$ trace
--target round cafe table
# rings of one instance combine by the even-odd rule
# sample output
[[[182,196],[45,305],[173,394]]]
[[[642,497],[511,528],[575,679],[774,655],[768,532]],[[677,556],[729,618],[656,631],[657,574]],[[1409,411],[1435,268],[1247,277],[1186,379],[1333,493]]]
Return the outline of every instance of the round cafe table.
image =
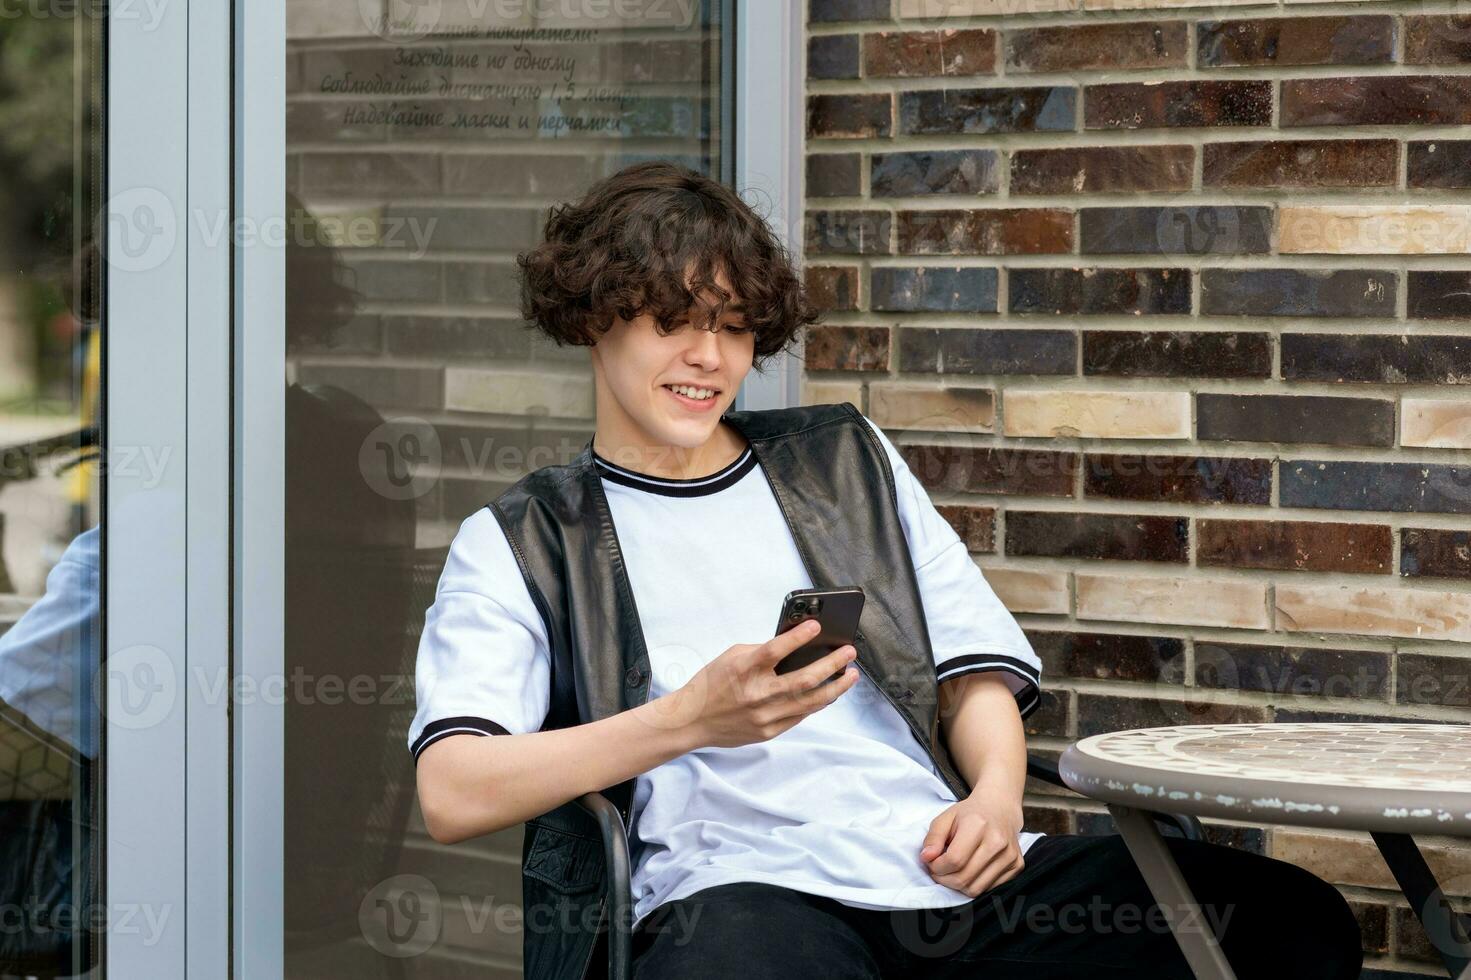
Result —
[[[1205,921],[1150,813],[1177,813],[1267,823],[1342,828],[1369,832],[1453,978],[1471,980],[1471,916],[1457,913],[1447,901],[1411,835],[1430,834],[1471,837],[1471,725],[1420,723],[1270,723],[1189,725],[1128,730],[1090,736],[1074,742],[1062,754],[1057,765],[1063,782],[1076,792],[1105,803],[1156,901],[1187,910],[1187,919]],[[1178,916],[1169,922],[1197,979],[1232,980],[1236,977],[1209,928],[1186,928]]]

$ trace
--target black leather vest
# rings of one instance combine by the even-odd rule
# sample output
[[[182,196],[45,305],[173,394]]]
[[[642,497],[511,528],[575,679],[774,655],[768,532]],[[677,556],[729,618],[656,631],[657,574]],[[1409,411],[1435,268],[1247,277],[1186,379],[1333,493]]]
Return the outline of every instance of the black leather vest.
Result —
[[[893,475],[887,455],[866,421],[850,403],[755,411],[729,411],[722,418],[746,436],[774,493],[814,587],[862,586],[866,597],[855,642],[858,666],[899,712],[959,800],[970,792],[943,742],[938,724],[937,680],[911,556],[898,514]],[[591,453],[591,439],[573,462],[531,472],[488,505],[504,528],[547,629],[552,658],[550,710],[543,729],[555,729],[604,719],[648,700],[651,663],[608,504]],[[597,823],[574,800],[527,822],[523,844],[524,974],[529,980],[577,980],[606,975],[607,907],[603,897],[605,866]],[[628,824],[634,779],[602,790]]]

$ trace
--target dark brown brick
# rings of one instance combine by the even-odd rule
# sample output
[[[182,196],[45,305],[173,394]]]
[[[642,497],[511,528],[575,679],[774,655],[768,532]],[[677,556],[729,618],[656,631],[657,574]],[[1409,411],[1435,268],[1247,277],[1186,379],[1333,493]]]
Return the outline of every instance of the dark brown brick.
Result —
[[[1412,270],[1408,273],[1407,286],[1407,314],[1410,318],[1425,319],[1464,319],[1471,314],[1471,272],[1461,271],[1430,271]]]
[[[1197,686],[1228,690],[1257,691],[1284,696],[1339,697],[1381,701],[1387,700],[1390,672],[1389,653],[1349,649],[1229,643],[1197,639],[1195,643],[1195,682]]]
[[[808,371],[831,370],[887,371],[889,366],[890,330],[886,327],[817,325],[809,327],[805,335],[805,365]]]
[[[1460,530],[1421,528],[1403,528],[1401,532],[1401,575],[1409,577],[1435,577],[1471,579],[1471,532]]]
[[[1394,402],[1382,399],[1308,395],[1251,394],[1247,395],[1199,393],[1196,397],[1197,436],[1200,440],[1319,444],[1323,445],[1388,447],[1393,445],[1395,432]]]
[[[1451,65],[1471,62],[1471,17],[1461,13],[1444,15],[1410,15],[1403,18],[1405,41],[1403,60],[1406,65]]]
[[[1044,675],[1106,680],[1183,683],[1184,641],[1173,637],[1104,633],[1025,630],[1026,636],[1041,661]]]
[[[988,74],[994,72],[996,59],[996,32],[988,29],[948,29],[943,30],[900,32],[876,32],[865,34],[863,41],[863,72],[866,77],[940,77]]]
[[[1077,454],[1057,451],[939,445],[907,445],[899,447],[908,467],[928,490],[1063,497],[1071,496],[1078,461]]]
[[[998,151],[982,149],[940,150],[876,154],[872,157],[870,185],[872,196],[911,196],[937,194],[991,194],[999,190],[1001,174]]]
[[[1290,79],[1282,81],[1280,126],[1384,125],[1464,125],[1471,121],[1471,76],[1420,76],[1398,74],[1360,77]]]
[[[899,211],[897,217],[898,254],[972,254],[995,255],[1028,254],[1064,254],[1073,251],[1073,213],[1064,209],[987,208],[913,211]]]
[[[1398,701],[1403,704],[1420,704],[1459,708],[1471,708],[1471,661],[1464,657],[1453,657],[1400,652],[1396,658],[1396,692]]]
[[[807,136],[812,139],[829,138],[858,138],[889,137],[892,132],[892,96],[887,93],[872,94],[829,94],[809,95],[807,99]]]
[[[1281,371],[1283,379],[1398,384],[1471,384],[1471,336],[1399,335],[1344,335],[1291,333],[1282,336]]]
[[[1002,329],[899,327],[898,364],[900,371],[993,375],[1070,375],[1076,372],[1076,337],[1072,331],[1037,329]]]
[[[1023,826],[1027,831],[1045,834],[1070,834],[1074,832],[1071,810],[1061,807],[1049,807],[1023,803]]]
[[[1137,69],[1186,67],[1188,48],[1188,24],[1183,21],[1104,23],[1008,30],[1004,42],[1007,73]]]
[[[1444,965],[1442,954],[1436,944],[1431,939],[1413,909],[1405,907],[1394,907],[1393,912],[1396,935],[1396,956],[1404,960],[1432,963],[1439,969]],[[1417,980],[1421,977],[1436,975],[1417,972],[1408,975],[1409,980]]]
[[[1201,519],[1197,521],[1197,562],[1202,565],[1265,569],[1357,573],[1388,573],[1392,563],[1392,534],[1387,526],[1346,523],[1289,521],[1262,521]]]
[[[855,79],[859,77],[859,36],[855,34],[841,35],[820,35],[809,37],[807,53],[807,77],[814,80],[837,79]]]
[[[1087,454],[1084,463],[1083,496],[1181,503],[1222,503],[1266,505],[1271,503],[1272,460],[1243,457],[1208,457],[1179,455]]]
[[[1271,335],[1263,333],[1163,331],[1162,332],[1112,331],[1086,331],[1083,335],[1083,374],[1135,377],[1265,378],[1272,372]]]
[[[1197,63],[1201,68],[1267,65],[1275,66],[1388,64],[1393,61],[1394,19],[1386,15],[1369,16],[1322,16],[1203,21],[1197,25]]]
[[[1340,711],[1310,708],[1279,706],[1274,709],[1273,722],[1349,724],[1402,724],[1406,721],[1403,714],[1394,715],[1386,712],[1374,713],[1354,711]],[[1435,719],[1417,718],[1415,722],[1421,724],[1451,723]],[[1412,975],[1410,980],[1420,980]]]
[[[966,546],[968,551],[974,553],[993,553],[995,549],[995,508],[979,506],[936,504],[936,510],[951,526]]]
[[[1005,516],[1005,550],[1007,555],[1166,562],[1186,562],[1188,555],[1188,518],[1179,517],[1008,510]]]
[[[1070,695],[1068,691],[1054,691],[1042,690],[1040,694],[1038,706],[1023,723],[1025,735],[1060,737],[1066,737],[1068,733],[1068,722]]]
[[[891,14],[892,0],[810,0],[808,8],[808,20],[812,23],[846,22],[872,20],[890,20]]]
[[[1217,695],[1203,696],[1195,694],[1188,688],[1181,688],[1182,698],[1157,699],[1145,697],[1126,697],[1078,692],[1077,708],[1078,738],[1122,730],[1196,724],[1229,724],[1266,723],[1272,719],[1267,708],[1253,705],[1232,705],[1221,701]]]
[[[995,88],[904,91],[899,93],[897,133],[905,135],[984,134],[988,133],[1073,131],[1075,127],[1076,90],[1069,87],[1035,87],[1031,88]]]
[[[1014,313],[1045,313],[1058,315],[1147,314],[1185,314],[1190,312],[1191,296],[1190,270],[1181,268],[1047,269],[1009,269],[1009,312]]]
[[[856,153],[824,153],[820,154],[809,154],[806,159],[806,193],[808,197],[857,196],[861,194],[861,155]]]
[[[1471,467],[1411,462],[1371,462],[1287,459],[1279,463],[1280,479],[1279,498],[1281,506],[1346,510],[1415,513],[1471,513]]]
[[[1349,899],[1349,904],[1354,913],[1360,929],[1362,949],[1366,954],[1388,955],[1388,906],[1373,902]]]
[[[1152,84],[1133,82],[1088,86],[1084,95],[1084,128],[1089,129],[1135,129],[1242,126],[1266,126],[1271,124],[1273,83],[1266,80],[1242,80],[1175,81]]]
[[[1396,309],[1397,275],[1392,270],[1308,269],[1216,269],[1203,269],[1201,304],[1204,315],[1363,317],[1393,317]]]
[[[859,283],[858,269],[854,267],[809,266],[804,269],[805,283],[809,297],[815,305],[824,310],[837,311],[853,310],[857,308]]]
[[[1183,255],[1268,253],[1271,246],[1272,208],[1263,206],[1172,205],[1163,207],[1092,207],[1079,209],[1080,250],[1084,253],[1151,254]]]
[[[974,267],[905,266],[872,268],[870,278],[870,308],[877,311],[922,312],[997,312],[998,271],[994,268]]]
[[[1395,187],[1398,179],[1398,143],[1393,140],[1331,140],[1309,140],[1208,143],[1203,148],[1203,187],[1254,188]]]
[[[886,254],[890,253],[891,212],[876,210],[825,210],[807,209],[805,224],[805,242],[807,252],[815,254]]]
[[[1015,194],[1057,194],[1113,192],[1182,191],[1191,189],[1193,177],[1194,147],[1180,145],[1132,146],[1022,150],[1012,151],[1010,193]]]
[[[1471,188],[1471,140],[1407,141],[1407,185],[1412,188],[1429,188],[1462,189]]]

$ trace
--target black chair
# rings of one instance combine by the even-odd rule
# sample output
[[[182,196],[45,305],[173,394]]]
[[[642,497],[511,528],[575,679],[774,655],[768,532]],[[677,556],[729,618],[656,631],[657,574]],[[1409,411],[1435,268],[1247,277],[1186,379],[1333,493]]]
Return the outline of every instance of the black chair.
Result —
[[[602,836],[607,873],[605,877],[609,912],[608,960],[610,980],[630,980],[632,965],[632,935],[628,927],[632,922],[631,869],[626,828],[616,806],[599,792],[589,792],[578,798],[577,803],[597,820]],[[1204,839],[1203,827],[1196,816],[1146,810],[1167,829],[1177,830],[1182,837],[1198,841]],[[1028,755],[1026,774],[1066,789],[1056,764],[1044,758]]]

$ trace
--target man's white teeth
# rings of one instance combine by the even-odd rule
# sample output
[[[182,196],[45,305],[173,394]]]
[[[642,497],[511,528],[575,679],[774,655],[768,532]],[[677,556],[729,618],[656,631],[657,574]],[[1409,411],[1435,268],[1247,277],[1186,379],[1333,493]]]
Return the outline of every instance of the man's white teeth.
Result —
[[[713,396],[714,391],[710,389],[697,388],[693,388],[686,386],[667,386],[671,390],[691,398],[702,400]]]

